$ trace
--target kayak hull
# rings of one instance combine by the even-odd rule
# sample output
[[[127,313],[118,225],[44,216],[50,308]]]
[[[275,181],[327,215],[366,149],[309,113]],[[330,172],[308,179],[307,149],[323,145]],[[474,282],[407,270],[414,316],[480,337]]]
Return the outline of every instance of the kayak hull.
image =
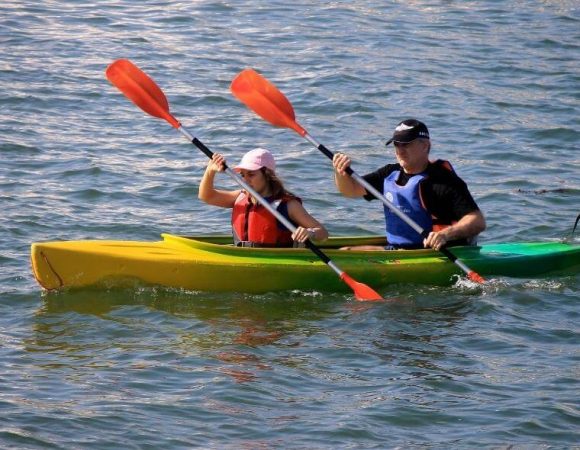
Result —
[[[34,276],[42,287],[48,290],[94,287],[112,288],[139,285],[150,285],[199,291],[260,293],[292,290],[332,292],[346,292],[350,290],[331,269],[307,249],[276,249],[240,248],[225,244],[232,239],[225,236],[188,238],[163,233],[163,240],[156,242],[118,241],[69,241],[34,243],[31,248],[31,262]],[[331,238],[323,249],[333,262],[357,281],[377,289],[393,283],[409,283],[439,285],[450,285],[461,273],[458,268],[440,253],[432,250],[392,251],[375,252],[338,250],[342,246],[369,244],[380,245],[384,239],[380,237],[358,237],[354,238]],[[555,273],[564,274],[577,273],[580,268],[580,245],[551,242],[532,243],[489,244],[478,247],[456,247],[452,251],[471,268],[483,276],[534,277]]]

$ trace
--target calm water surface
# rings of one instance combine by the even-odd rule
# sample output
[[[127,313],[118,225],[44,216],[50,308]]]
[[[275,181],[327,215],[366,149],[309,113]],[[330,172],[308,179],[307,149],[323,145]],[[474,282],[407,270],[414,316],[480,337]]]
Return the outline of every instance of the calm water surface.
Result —
[[[448,288],[396,284],[383,293],[394,302],[366,305],[348,296],[299,291],[256,296],[142,288],[43,294],[29,269],[29,243],[44,240],[93,239],[157,240],[161,232],[180,234],[228,233],[228,212],[203,205],[195,196],[207,159],[164,122],[151,119],[128,102],[104,77],[104,69],[116,58],[130,58],[156,80],[168,97],[173,113],[214,151],[221,151],[232,164],[255,145],[273,149],[284,181],[335,236],[383,232],[381,206],[341,197],[334,189],[329,161],[289,130],[274,129],[251,113],[229,94],[229,83],[242,68],[253,67],[277,84],[293,102],[299,122],[330,149],[349,152],[359,173],[370,171],[394,158],[382,143],[400,119],[415,115],[430,126],[434,156],[449,159],[471,188],[489,222],[480,242],[533,240],[556,241],[569,236],[580,205],[579,137],[580,121],[580,13],[576,1],[339,1],[327,3],[266,1],[3,1],[0,5],[0,200],[2,209],[0,265],[0,447],[25,449],[212,448],[574,448],[580,440],[578,292],[580,275],[529,280],[495,279],[483,287],[461,282]],[[219,181],[224,188],[234,187],[225,175]]]

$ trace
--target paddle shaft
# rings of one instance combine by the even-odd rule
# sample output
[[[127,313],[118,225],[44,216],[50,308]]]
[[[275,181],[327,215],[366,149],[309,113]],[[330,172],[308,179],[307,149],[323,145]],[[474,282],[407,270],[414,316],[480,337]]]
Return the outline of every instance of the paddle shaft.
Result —
[[[129,60],[121,59],[112,63],[106,70],[106,76],[123,94],[145,112],[155,117],[166,120],[173,127],[178,130],[193,144],[211,159],[213,158],[213,152],[198,139],[182,127],[181,123],[169,112],[169,104],[164,93],[151,78]],[[378,293],[368,286],[355,280],[339,268],[316,246],[309,239],[304,244],[338,274],[341,279],[353,290],[356,299],[362,301],[378,301],[383,299]],[[291,222],[284,217],[253,189],[245,183],[241,177],[226,166],[223,168],[236,182],[252,195],[279,221],[293,233],[298,229]]]
[[[369,192],[377,198],[395,214],[424,238],[428,237],[429,233],[398,208],[376,189],[367,182],[364,178],[358,175],[350,166],[344,171],[349,175]],[[459,267],[472,278],[474,272],[445,247],[438,250],[445,255],[448,259]],[[315,146],[320,151],[332,161],[335,154],[319,142],[306,132],[303,137]]]
[[[257,114],[275,126],[285,127],[293,130],[310,142],[332,161],[334,154],[308,134],[306,130],[296,122],[293,107],[285,96],[271,83],[253,69],[245,69],[236,76],[231,84],[232,93]],[[397,208],[349,167],[346,171],[357,182],[379,199],[400,218],[423,237],[427,238],[429,234],[410,218]],[[483,278],[460,261],[444,247],[440,251],[467,274],[470,279],[480,283],[484,282]]]
[[[295,232],[297,227],[293,224],[277,210],[263,197],[246,183],[241,176],[232,170],[225,163],[225,172],[237,183],[253,196],[279,221],[291,232]],[[323,252],[311,241],[307,240],[304,245],[313,252],[324,262],[335,271],[338,275],[342,277],[344,272],[332,262],[328,256]],[[179,126],[178,130],[194,145],[199,149],[211,160],[214,153],[201,141],[186,130],[183,126]]]

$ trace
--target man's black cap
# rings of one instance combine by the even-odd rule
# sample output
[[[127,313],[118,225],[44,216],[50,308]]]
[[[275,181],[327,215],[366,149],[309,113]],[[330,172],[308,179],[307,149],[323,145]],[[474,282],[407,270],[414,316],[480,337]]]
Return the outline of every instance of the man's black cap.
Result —
[[[429,131],[424,123],[415,119],[406,119],[399,123],[396,128],[391,139],[386,142],[387,147],[392,142],[408,143],[420,138],[429,139]]]

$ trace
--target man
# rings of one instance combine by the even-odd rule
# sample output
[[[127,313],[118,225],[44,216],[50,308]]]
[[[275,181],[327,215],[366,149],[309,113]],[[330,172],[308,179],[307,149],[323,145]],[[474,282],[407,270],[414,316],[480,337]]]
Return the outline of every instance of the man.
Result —
[[[367,250],[433,248],[438,250],[445,246],[474,244],[478,234],[486,228],[485,218],[470,193],[465,183],[453,170],[449,162],[440,160],[430,163],[429,156],[431,145],[428,129],[425,124],[415,119],[408,119],[399,123],[387,145],[393,143],[398,164],[390,164],[362,177],[372,186],[384,195],[393,204],[429,233],[428,237],[424,238],[389,209],[385,206],[386,231],[388,243],[387,247],[375,246],[360,246],[355,248]],[[333,159],[335,171],[335,182],[340,192],[347,197],[363,197],[369,201],[376,198],[346,173],[351,161],[347,155],[338,152]]]

